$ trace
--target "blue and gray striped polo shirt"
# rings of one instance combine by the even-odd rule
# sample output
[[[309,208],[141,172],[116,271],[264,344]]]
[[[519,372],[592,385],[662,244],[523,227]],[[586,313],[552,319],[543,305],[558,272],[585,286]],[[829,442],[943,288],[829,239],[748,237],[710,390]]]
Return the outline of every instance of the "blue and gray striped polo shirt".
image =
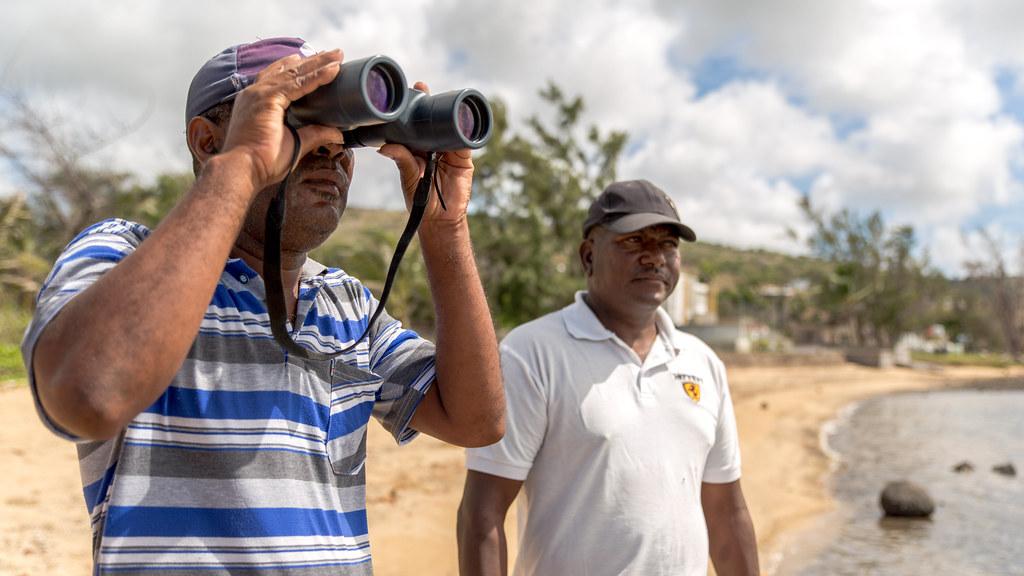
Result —
[[[351,351],[331,361],[314,361],[288,356],[272,338],[262,279],[240,259],[229,259],[186,360],[163,395],[113,440],[98,442],[78,440],[48,419],[36,400],[41,417],[53,431],[77,442],[86,503],[91,519],[96,574],[191,574],[273,575],[368,574],[372,572],[366,519],[364,460],[368,419],[373,414],[401,444],[417,435],[407,424],[434,377],[434,346],[383,313],[371,334]],[[150,232],[144,226],[122,220],[106,220],[87,229],[65,248],[41,291],[22,349],[30,374],[33,348],[43,328],[67,302],[140,246]],[[346,273],[308,261],[302,272],[296,326],[290,327],[293,338],[302,345],[327,354],[340,351],[361,335],[378,303],[367,289]],[[153,295],[152,306],[174,296],[174,286],[167,286],[165,295]]]

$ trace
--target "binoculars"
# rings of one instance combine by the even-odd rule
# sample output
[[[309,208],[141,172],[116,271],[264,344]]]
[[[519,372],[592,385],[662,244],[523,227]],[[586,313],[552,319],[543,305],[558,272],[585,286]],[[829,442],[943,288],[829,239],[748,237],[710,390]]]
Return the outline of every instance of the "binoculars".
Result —
[[[404,73],[395,61],[385,56],[377,55],[342,64],[335,80],[293,103],[287,111],[287,121],[295,127],[311,124],[334,126],[341,129],[346,147],[378,147],[386,143],[398,143],[418,151],[443,151],[466,148],[475,149],[484,146],[490,138],[492,129],[492,113],[486,98],[477,90],[465,89],[436,94],[429,94],[407,87]]]

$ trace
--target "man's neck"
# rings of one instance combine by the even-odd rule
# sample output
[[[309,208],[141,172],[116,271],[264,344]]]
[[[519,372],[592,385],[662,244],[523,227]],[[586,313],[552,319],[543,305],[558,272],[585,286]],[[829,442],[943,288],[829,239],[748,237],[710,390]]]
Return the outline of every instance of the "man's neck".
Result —
[[[281,256],[281,273],[284,290],[286,308],[289,312],[290,319],[295,316],[299,283],[303,266],[306,261],[306,254],[282,251]],[[263,245],[241,236],[232,249],[230,254],[231,258],[240,258],[251,268],[259,274],[266,281],[263,265]]]
[[[584,295],[584,300],[604,327],[615,334],[638,355],[641,361],[645,360],[653,345],[657,336],[656,308],[649,311],[634,311],[627,313],[620,311],[588,293]]]

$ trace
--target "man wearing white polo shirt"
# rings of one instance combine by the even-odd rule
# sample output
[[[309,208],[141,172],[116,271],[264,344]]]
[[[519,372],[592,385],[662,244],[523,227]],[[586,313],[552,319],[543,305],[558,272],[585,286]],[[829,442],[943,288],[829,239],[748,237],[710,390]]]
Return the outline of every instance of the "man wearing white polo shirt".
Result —
[[[695,241],[695,233],[680,221],[671,198],[648,181],[613,182],[590,207],[579,252],[587,280],[587,291],[578,293],[573,304],[513,330],[500,346],[507,399],[506,435],[500,443],[467,451],[467,479],[458,519],[460,566],[462,576],[507,574],[507,552],[503,525],[507,510],[522,487],[526,493],[519,506],[519,551],[515,566],[516,575],[706,575],[709,551],[719,576],[758,574],[756,539],[740,485],[740,456],[734,415],[723,364],[703,342],[676,329],[660,306],[679,281],[679,240]]]

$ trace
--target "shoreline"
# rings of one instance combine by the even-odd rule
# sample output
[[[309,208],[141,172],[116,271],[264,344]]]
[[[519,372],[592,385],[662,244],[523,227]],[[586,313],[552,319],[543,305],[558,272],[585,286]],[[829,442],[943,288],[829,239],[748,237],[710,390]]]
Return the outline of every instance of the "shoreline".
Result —
[[[830,461],[820,442],[821,428],[852,403],[884,394],[962,388],[1000,389],[1024,387],[1024,369],[946,368],[941,370],[878,369],[842,364],[825,366],[737,367],[728,370],[744,458],[742,484],[757,532],[763,572],[784,574],[788,564],[799,565],[800,555],[813,553],[813,544],[828,535],[829,515],[839,511],[828,485]],[[0,463],[7,471],[0,479],[0,573],[13,575],[60,574],[87,576],[91,571],[91,543],[74,446],[48,433],[38,421],[27,385],[0,385]],[[464,479],[463,450],[425,436],[401,449],[379,425],[368,427],[367,506],[376,575],[397,576],[415,573],[431,576],[457,576],[455,518]],[[514,508],[506,524],[510,557],[516,548]]]
[[[730,382],[736,407],[744,459],[743,484],[757,533],[763,574],[788,574],[833,540],[835,519],[844,512],[831,493],[830,481],[836,462],[829,456],[826,435],[830,426],[837,426],[862,402],[871,398],[896,394],[962,389],[993,390],[1024,389],[1024,369],[960,367],[935,370],[916,370],[904,368],[878,369],[842,364],[823,370],[815,380],[808,371],[789,371],[770,368],[736,368],[730,372]]]

